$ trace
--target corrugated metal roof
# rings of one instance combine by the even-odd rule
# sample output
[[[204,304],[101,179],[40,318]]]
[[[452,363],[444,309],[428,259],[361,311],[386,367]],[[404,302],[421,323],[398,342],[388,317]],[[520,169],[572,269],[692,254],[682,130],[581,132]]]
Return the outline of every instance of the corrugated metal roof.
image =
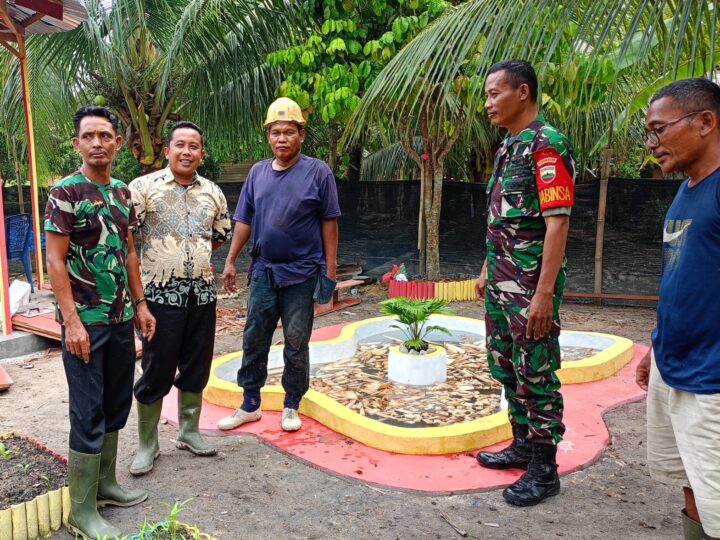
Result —
[[[63,0],[56,3],[61,3],[63,7],[63,11],[62,20],[47,15],[30,25],[26,30],[26,35],[44,33],[61,32],[71,30],[79,25],[87,19],[87,13],[83,4],[77,0]],[[36,11],[27,7],[16,4],[15,0],[8,0],[7,3],[8,12],[15,22],[19,23],[35,15]]]

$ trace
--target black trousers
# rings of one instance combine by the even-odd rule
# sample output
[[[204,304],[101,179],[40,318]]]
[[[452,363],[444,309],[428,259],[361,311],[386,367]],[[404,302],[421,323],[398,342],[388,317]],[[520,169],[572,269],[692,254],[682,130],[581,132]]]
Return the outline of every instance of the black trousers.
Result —
[[[169,306],[148,301],[148,306],[156,321],[156,330],[153,339],[149,342],[143,339],[143,349],[142,362],[143,374],[135,384],[134,393],[137,400],[145,404],[151,404],[165,397],[174,384],[180,391],[201,393],[209,381],[214,346],[216,319],[216,300],[206,305],[182,307]]]
[[[132,393],[135,359],[136,359],[132,319],[124,323],[108,325],[85,325],[90,341],[90,362],[86,364],[82,359],[68,352],[65,346],[65,330],[63,325],[61,331],[62,357],[69,389],[70,433],[69,445],[72,450],[88,454],[97,454],[101,452],[103,441],[105,434],[120,430],[125,426],[132,403]]]

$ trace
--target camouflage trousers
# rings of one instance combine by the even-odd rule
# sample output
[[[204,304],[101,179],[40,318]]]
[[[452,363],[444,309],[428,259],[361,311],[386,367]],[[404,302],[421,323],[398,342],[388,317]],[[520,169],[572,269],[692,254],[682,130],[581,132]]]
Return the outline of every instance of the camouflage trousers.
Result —
[[[553,296],[553,322],[550,332],[540,339],[527,339],[525,335],[529,305],[532,297],[527,295],[488,290],[485,296],[487,357],[491,373],[504,387],[509,407],[510,420],[513,426],[528,426],[528,441],[543,444],[558,444],[566,428],[562,422],[563,410],[563,398],[559,391],[560,382],[555,372],[560,366],[560,354],[559,337],[560,331],[559,308],[561,300],[559,296]]]

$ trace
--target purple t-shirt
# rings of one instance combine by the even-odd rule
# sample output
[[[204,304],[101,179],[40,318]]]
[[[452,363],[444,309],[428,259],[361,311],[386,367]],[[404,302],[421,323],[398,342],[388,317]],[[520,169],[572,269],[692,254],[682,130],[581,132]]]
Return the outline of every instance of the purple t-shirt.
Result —
[[[340,216],[335,178],[330,168],[321,160],[301,155],[299,160],[291,167],[283,171],[272,170],[272,159],[264,160],[253,165],[242,189],[234,216],[235,220],[251,226],[251,263],[249,271],[251,277],[271,266],[276,284],[282,287],[304,282],[326,266],[322,238],[322,220]]]

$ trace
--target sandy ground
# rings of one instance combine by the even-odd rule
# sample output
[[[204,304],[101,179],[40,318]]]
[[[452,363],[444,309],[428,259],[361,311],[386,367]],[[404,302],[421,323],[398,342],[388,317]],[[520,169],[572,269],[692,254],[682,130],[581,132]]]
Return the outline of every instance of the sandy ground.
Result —
[[[129,533],[145,520],[157,520],[166,515],[174,502],[190,499],[180,517],[223,540],[278,538],[331,538],[444,539],[461,538],[441,514],[471,538],[659,539],[680,537],[681,493],[651,481],[646,468],[644,401],[619,407],[605,415],[613,440],[598,462],[584,470],[564,476],[562,494],[536,507],[520,510],[504,503],[499,490],[459,495],[431,495],[385,490],[319,471],[251,436],[226,436],[213,439],[221,453],[216,458],[197,458],[174,447],[175,428],[163,424],[160,429],[162,454],[152,474],[135,480],[127,471],[135,448],[136,418],[134,409],[120,440],[119,481],[149,490],[149,500],[137,507],[102,511],[112,522]],[[15,384],[8,393],[0,394],[0,431],[15,430],[27,433],[65,453],[68,433],[67,392],[61,361],[56,355],[35,360],[33,369],[21,369],[19,359],[4,364]],[[646,343],[654,321],[654,310],[566,304],[562,310],[564,328],[612,333]],[[375,316],[382,291],[378,286],[366,286],[359,290],[363,303],[344,312],[327,315],[316,320],[316,327]],[[238,350],[242,340],[238,334],[218,337],[215,353]],[[482,318],[483,309],[474,303],[459,303],[452,306],[457,314]],[[224,307],[243,307],[244,292],[239,298],[221,301]],[[62,531],[52,537],[63,540],[71,537]]]

